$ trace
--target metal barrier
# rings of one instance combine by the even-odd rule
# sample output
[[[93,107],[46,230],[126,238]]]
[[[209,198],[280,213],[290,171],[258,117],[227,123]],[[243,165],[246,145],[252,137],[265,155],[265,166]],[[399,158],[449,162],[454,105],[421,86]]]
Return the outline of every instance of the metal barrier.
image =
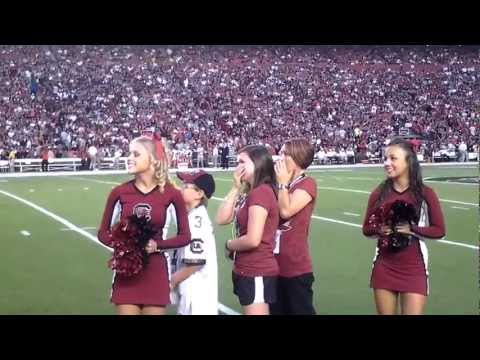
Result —
[[[18,172],[22,173],[29,172],[42,172],[42,159],[16,159],[12,165],[9,160],[0,160],[0,172]],[[48,160],[48,172],[63,171],[76,171],[89,170],[86,166],[90,164],[79,158],[55,158]],[[125,170],[127,167],[127,159],[125,156],[120,158],[104,158],[100,160],[97,160],[95,170]]]

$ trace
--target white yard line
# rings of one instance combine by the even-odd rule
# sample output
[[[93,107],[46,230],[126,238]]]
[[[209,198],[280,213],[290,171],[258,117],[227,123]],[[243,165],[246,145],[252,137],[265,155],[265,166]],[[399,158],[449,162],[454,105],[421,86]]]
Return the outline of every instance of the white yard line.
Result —
[[[466,205],[474,206],[479,207],[479,206],[478,202],[477,204],[473,203],[458,201],[453,200],[445,199],[440,198],[439,200],[442,202],[452,203]]]
[[[71,180],[75,180],[88,181],[103,184],[115,185],[119,185],[122,183],[109,181],[105,181],[94,179],[85,178],[77,176],[75,177],[64,177]]]
[[[316,169],[319,171],[316,171],[321,173],[324,172],[353,172],[353,169],[327,169],[323,170],[321,169]]]
[[[324,190],[347,192],[365,194],[371,194],[371,191],[362,190],[354,189],[342,188],[334,187],[318,186],[317,189]],[[439,200],[442,202],[449,203],[474,206],[479,206],[479,204],[472,203],[453,200],[440,198]],[[230,179],[220,178],[216,178],[215,180],[232,182],[234,180]]]
[[[95,230],[98,228],[94,227],[80,227],[80,229],[87,230]],[[75,231],[69,228],[61,228],[60,231]]]
[[[327,222],[328,222],[345,225],[348,226],[360,228],[362,227],[362,225],[344,221],[330,218],[323,217],[315,215],[312,215],[312,218]]]
[[[348,216],[353,216],[358,217],[361,215],[359,214],[347,212],[342,213]]]
[[[466,210],[470,210],[470,208],[461,207],[455,206],[450,207],[453,209]]]
[[[476,250],[478,251],[479,249],[479,247],[477,246],[466,244],[464,243],[454,242],[446,240],[436,240],[436,241],[448,244],[457,245],[455,246],[460,246]]]
[[[226,314],[227,315],[241,315],[241,314],[230,308],[220,303],[218,303],[218,310],[222,313]]]
[[[68,228],[82,235],[96,244],[101,246],[110,251],[113,251],[108,247],[106,246],[97,239],[97,237],[78,227],[72,223],[65,219],[37,205],[27,200],[5,191],[1,190],[0,189],[0,193],[6,196],[14,199],[30,207],[59,222]],[[218,306],[221,312],[227,311],[231,314],[235,314],[239,315],[239,313],[232,309],[224,305],[219,303]]]
[[[478,165],[477,167],[473,166],[460,166],[453,164],[450,166],[437,166],[438,169],[452,169],[452,167],[456,168],[457,169],[477,169],[478,171]]]
[[[477,186],[480,184],[476,183],[465,183],[449,181],[442,181],[428,180],[424,180],[425,183],[433,183],[451,185],[460,185],[473,186]]]
[[[340,191],[345,192],[359,193],[366,194],[370,194],[371,192],[363,190],[351,189],[341,188],[331,187],[327,187],[321,186],[323,187],[318,186],[317,189],[324,190]]]
[[[474,186],[478,186],[478,183],[466,183],[451,181],[442,181],[430,180],[429,178],[425,178],[424,181],[426,183],[435,183],[453,185],[459,185]],[[378,182],[379,180],[378,178],[368,177],[343,177],[340,179],[354,180],[363,181],[367,181]],[[319,179],[315,177],[317,180]]]
[[[332,187],[320,187],[319,185],[318,189],[323,190],[327,190],[338,191],[356,193],[367,194],[371,194],[371,192],[369,191],[353,189],[340,188]],[[472,203],[468,202],[456,201],[457,200],[444,199],[440,198],[439,200],[442,202],[458,204],[474,206],[479,206],[479,204]]]
[[[344,179],[352,180],[369,181],[378,181],[378,178],[361,177],[341,177]]]

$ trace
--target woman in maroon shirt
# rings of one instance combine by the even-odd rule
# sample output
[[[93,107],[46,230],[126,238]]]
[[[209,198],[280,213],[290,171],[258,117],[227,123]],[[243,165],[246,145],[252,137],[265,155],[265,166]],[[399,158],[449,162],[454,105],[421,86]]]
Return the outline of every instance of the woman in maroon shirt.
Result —
[[[400,308],[401,314],[422,314],[428,293],[428,253],[425,243],[425,239],[439,239],[445,236],[445,229],[443,216],[438,198],[434,191],[423,184],[420,165],[410,143],[402,139],[393,139],[386,149],[384,164],[387,178],[370,196],[363,226],[363,235],[378,238],[378,242],[371,279],[371,286],[374,290],[374,297],[378,314],[396,314],[398,298],[400,301]],[[388,243],[387,237],[393,233],[390,227],[382,223],[380,227],[370,220],[380,206],[387,206],[398,200],[403,201],[414,206],[417,212],[419,220],[417,224],[404,223],[396,225],[395,232],[409,236],[408,246],[400,250],[395,251],[383,244]]]
[[[279,212],[281,217],[280,226],[277,234],[276,255],[280,270],[278,282],[277,302],[271,306],[271,314],[286,315],[315,315],[315,310],[313,306],[313,292],[312,287],[314,280],[311,258],[309,253],[308,238],[309,228],[317,194],[317,185],[315,179],[306,175],[305,171],[312,162],[314,157],[314,148],[306,139],[298,138],[287,141],[280,151],[281,158],[275,165],[278,187]]]
[[[108,198],[101,225],[98,234],[99,241],[112,248],[113,244],[111,227],[116,223],[132,215],[140,215],[145,216],[153,227],[156,233],[146,246],[146,250],[149,255],[148,263],[138,274],[131,276],[115,274],[112,286],[111,300],[116,306],[118,315],[149,314],[164,315],[166,306],[170,303],[169,297],[170,289],[168,268],[166,256],[161,250],[186,246],[190,241],[190,235],[186,207],[180,191],[173,187],[168,178],[168,166],[166,154],[160,139],[152,139],[143,136],[133,140],[130,145],[130,153],[128,159],[128,172],[135,176],[134,180],[122,184],[113,189]],[[174,205],[177,221],[177,236],[167,240],[162,240],[162,230],[165,224],[166,210],[170,204]]]
[[[234,259],[233,280],[234,293],[238,296],[245,315],[269,315],[269,305],[276,301],[277,278],[279,271],[278,265],[273,252],[276,232],[279,224],[279,213],[276,192],[276,182],[272,157],[264,146],[251,145],[240,150],[238,154],[238,165],[234,173],[234,185],[218,209],[216,220],[218,224],[223,225],[235,222],[235,232],[234,239],[228,240],[226,244],[226,251]]]

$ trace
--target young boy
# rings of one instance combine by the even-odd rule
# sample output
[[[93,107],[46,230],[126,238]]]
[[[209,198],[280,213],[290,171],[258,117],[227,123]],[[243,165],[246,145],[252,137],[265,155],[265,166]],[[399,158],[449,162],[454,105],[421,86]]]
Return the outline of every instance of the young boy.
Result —
[[[174,266],[173,273],[171,277],[171,288],[173,293],[177,294],[177,313],[183,315],[218,315],[218,309],[217,256],[213,228],[206,209],[208,199],[212,196],[215,190],[215,183],[212,176],[201,169],[194,173],[177,173],[178,178],[183,182],[181,191],[187,208],[192,241],[190,245],[179,249],[174,252],[172,262]]]

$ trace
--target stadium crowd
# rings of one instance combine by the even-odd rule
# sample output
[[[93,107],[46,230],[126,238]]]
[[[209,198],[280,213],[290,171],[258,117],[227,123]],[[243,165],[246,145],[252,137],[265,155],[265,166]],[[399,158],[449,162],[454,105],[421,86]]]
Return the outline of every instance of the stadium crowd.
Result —
[[[156,127],[168,138],[173,148],[188,155],[199,150],[208,154],[221,154],[226,146],[233,151],[247,144],[265,144],[275,154],[287,138],[300,136],[309,139],[319,153],[337,152],[349,156],[378,151],[388,139],[402,131],[407,131],[423,139],[425,153],[459,147],[463,140],[468,150],[478,152],[480,105],[480,51],[478,47],[448,46],[187,46],[0,46],[0,154],[1,158],[40,158],[46,146],[58,157],[88,157],[89,148],[98,158],[126,154],[130,140],[139,135],[144,128]]]

